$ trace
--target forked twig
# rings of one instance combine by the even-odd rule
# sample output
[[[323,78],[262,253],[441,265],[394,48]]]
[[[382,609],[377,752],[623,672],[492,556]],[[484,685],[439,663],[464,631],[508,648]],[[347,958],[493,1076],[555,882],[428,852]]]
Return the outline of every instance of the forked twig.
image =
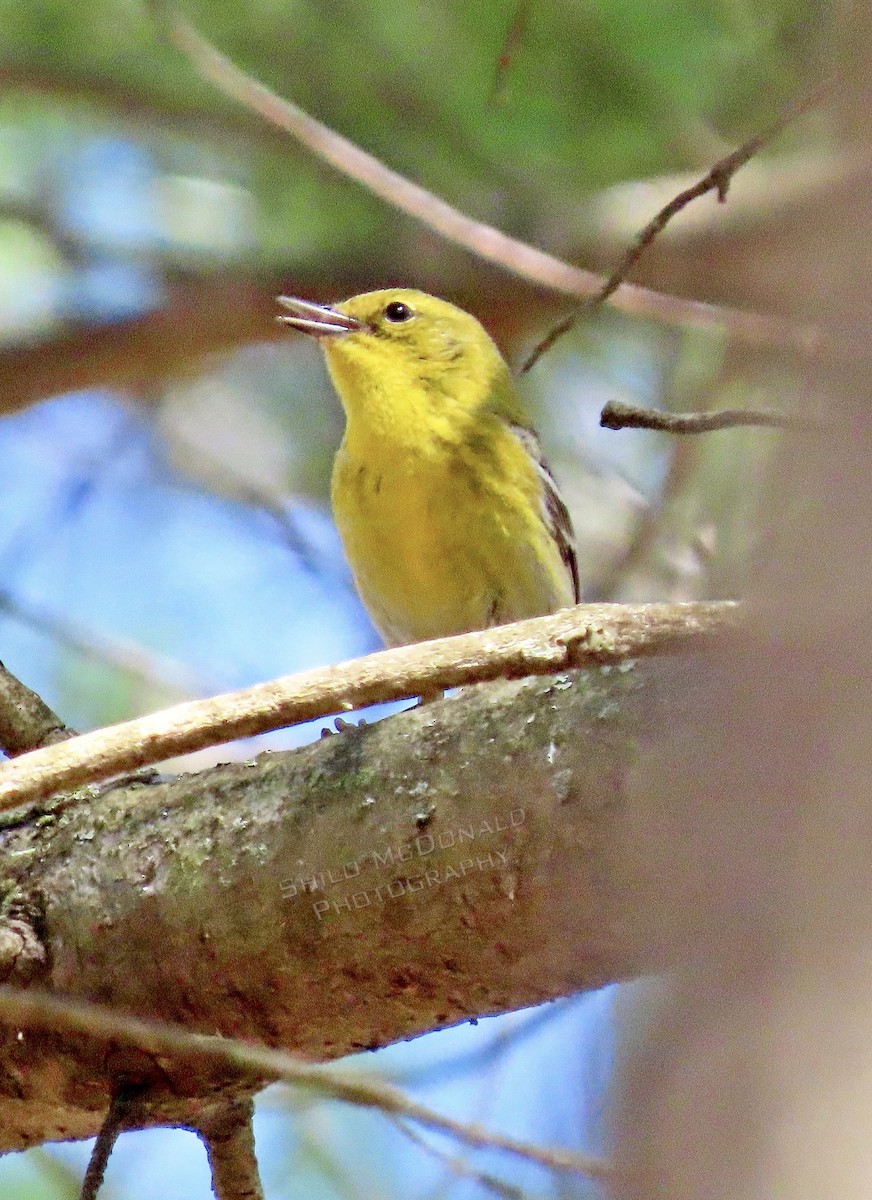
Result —
[[[471,252],[532,283],[574,297],[594,296],[606,286],[601,275],[571,264],[474,219],[392,169],[354,143],[240,70],[165,0],[150,0],[150,7],[169,38],[199,74],[219,90],[274,127],[283,130],[310,151],[396,208]],[[615,308],[631,316],[693,328],[726,330],[751,345],[787,345],[806,355],[820,346],[820,331],[774,317],[683,298],[624,282],[610,290],[608,298]]]
[[[797,118],[823,102],[833,91],[835,81],[829,80],[811,89],[802,96],[791,99],[768,128],[750,137],[738,147],[717,161],[701,179],[675,196],[646,224],[626,251],[618,265],[597,290],[561,321],[538,343],[520,368],[520,375],[528,372],[547,351],[584,316],[603,304],[624,284],[631,270],[673,217],[695,200],[711,191],[716,193],[719,202],[724,203],[734,174]]]

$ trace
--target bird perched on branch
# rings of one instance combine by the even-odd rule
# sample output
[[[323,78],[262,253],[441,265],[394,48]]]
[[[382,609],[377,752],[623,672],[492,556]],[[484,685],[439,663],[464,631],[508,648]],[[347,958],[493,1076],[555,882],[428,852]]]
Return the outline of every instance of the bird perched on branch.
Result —
[[[331,307],[282,296],[282,321],[318,339],[347,418],[345,435],[335,461],[331,487],[334,514],[361,598],[387,645],[398,645],[470,631],[552,612],[579,601],[579,584],[571,520],[516,392],[508,366],[486,331],[473,316],[445,301],[416,290],[394,288],[359,295]]]

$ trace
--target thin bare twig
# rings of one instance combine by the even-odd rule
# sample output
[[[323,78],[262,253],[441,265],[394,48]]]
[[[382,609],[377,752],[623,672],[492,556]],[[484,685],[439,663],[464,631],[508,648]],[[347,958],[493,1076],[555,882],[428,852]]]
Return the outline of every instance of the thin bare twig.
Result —
[[[284,545],[308,571],[314,573],[318,568],[312,545],[307,541],[281,495],[269,487],[252,480],[230,463],[206,451],[174,432],[171,435],[172,445],[186,457],[178,466],[192,486],[211,495],[222,493],[252,509],[258,510],[272,521]]]
[[[191,701],[157,713],[99,730],[0,765],[0,810],[199,749],[360,707],[488,680],[556,673],[567,669],[656,653],[736,624],[739,606],[732,602],[632,605],[582,605],[548,616],[478,632],[390,649],[331,667],[318,668],[205,700]]]
[[[357,1073],[311,1064],[287,1053],[229,1038],[196,1034],[173,1024],[135,1018],[101,1005],[61,997],[33,989],[22,990],[0,985],[0,1013],[3,1023],[18,1028],[46,1028],[56,1031],[65,1030],[132,1045],[155,1057],[165,1055],[180,1056],[223,1065],[231,1071],[261,1081],[280,1081],[314,1090],[323,1097],[396,1116],[449,1135],[470,1147],[496,1149],[556,1171],[565,1171],[600,1179],[611,1177],[611,1168],[599,1158],[573,1151],[537,1146],[448,1117],[414,1100],[397,1088]]]
[[[76,736],[76,731],[66,727],[61,719],[39,696],[20,681],[0,661],[0,748],[11,758]]]
[[[725,203],[731,181],[736,172],[795,120],[823,102],[832,92],[835,82],[830,80],[813,88],[802,96],[791,99],[768,128],[750,137],[737,148],[718,160],[704,177],[672,198],[645,226],[627,250],[616,268],[581,305],[561,321],[538,343],[520,368],[519,374],[527,373],[545,353],[584,316],[607,301],[625,282],[631,270],[673,217],[695,200],[711,191],[716,193],[719,202]]]
[[[426,1086],[440,1086],[459,1078],[465,1078],[499,1067],[506,1055],[512,1053],[531,1036],[538,1034],[545,1026],[560,1018],[567,1003],[572,1003],[566,998],[554,1000],[530,1013],[522,1023],[502,1032],[490,1042],[482,1046],[475,1043],[474,1048],[441,1058],[425,1066],[417,1063],[404,1068],[395,1067],[385,1072],[385,1078],[397,1085],[407,1084],[419,1088]]]
[[[210,683],[182,664],[129,638],[84,627],[69,617],[58,615],[29,602],[25,602],[0,588],[0,611],[48,638],[86,658],[115,670],[129,674],[151,686],[176,695],[202,695],[210,691]]]
[[[488,1172],[478,1169],[468,1162],[466,1158],[451,1154],[434,1145],[405,1120],[392,1115],[391,1121],[402,1134],[423,1151],[433,1157],[444,1166],[448,1173],[456,1178],[466,1178],[505,1200],[525,1200],[525,1192],[515,1185],[509,1184]]]
[[[812,423],[782,412],[770,409],[726,409],[709,412],[683,413],[668,412],[629,405],[611,400],[603,408],[600,415],[600,426],[613,430],[628,428],[640,428],[680,435],[704,433],[733,427],[754,426],[783,429],[790,428],[818,428]]]
[[[116,1089],[111,1098],[109,1107],[92,1150],[80,1192],[80,1200],[96,1200],[103,1183],[106,1169],[110,1157],[119,1136],[129,1124],[129,1111],[140,1089],[121,1085]]]
[[[533,283],[575,297],[588,297],[603,288],[603,276],[570,264],[473,219],[390,168],[370,154],[243,72],[163,0],[151,0],[151,8],[175,45],[185,54],[197,72],[222,92],[297,140],[314,154],[385,201],[481,258]],[[790,346],[806,355],[820,346],[820,332],[812,327],[802,327],[776,318],[670,295],[624,282],[608,300],[618,311],[655,321],[704,329],[724,329],[752,345]]]

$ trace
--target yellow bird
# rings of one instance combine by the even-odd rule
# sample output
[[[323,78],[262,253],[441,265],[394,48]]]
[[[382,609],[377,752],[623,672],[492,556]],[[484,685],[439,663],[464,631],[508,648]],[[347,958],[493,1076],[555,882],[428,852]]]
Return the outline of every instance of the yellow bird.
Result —
[[[416,290],[395,288],[358,295],[331,307],[283,296],[278,301],[289,313],[279,319],[320,340],[331,377],[346,414],[346,431],[335,461],[331,491],[335,517],[362,601],[387,645],[397,645],[466,632],[552,612],[580,601],[579,584],[571,520],[516,392],[507,363],[475,317],[445,301]]]

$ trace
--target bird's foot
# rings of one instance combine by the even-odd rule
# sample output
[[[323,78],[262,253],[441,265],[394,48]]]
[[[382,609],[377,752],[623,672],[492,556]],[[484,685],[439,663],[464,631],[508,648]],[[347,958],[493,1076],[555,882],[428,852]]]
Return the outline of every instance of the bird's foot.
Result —
[[[335,733],[341,733],[350,729],[361,729],[366,727],[367,722],[363,717],[358,721],[349,721],[339,715],[334,719]],[[334,735],[334,731],[327,727],[322,727],[320,737],[323,739]]]

